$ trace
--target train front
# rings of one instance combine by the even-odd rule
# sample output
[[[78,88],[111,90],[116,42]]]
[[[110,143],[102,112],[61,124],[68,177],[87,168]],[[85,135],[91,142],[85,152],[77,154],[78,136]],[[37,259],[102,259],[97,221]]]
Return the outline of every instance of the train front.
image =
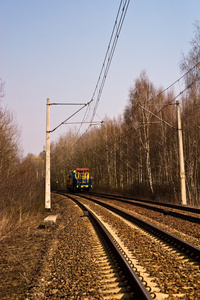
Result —
[[[76,168],[76,189],[80,191],[89,191],[92,186],[92,178],[90,177],[89,170],[88,168]]]
[[[74,170],[69,172],[67,179],[67,187],[69,191],[89,191],[92,187],[92,178],[90,177],[89,170],[88,168],[77,168]]]

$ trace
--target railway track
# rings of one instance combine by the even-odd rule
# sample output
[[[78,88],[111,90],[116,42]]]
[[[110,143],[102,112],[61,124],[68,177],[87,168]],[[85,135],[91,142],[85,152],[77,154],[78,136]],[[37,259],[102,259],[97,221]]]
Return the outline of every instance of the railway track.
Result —
[[[56,200],[53,200],[54,212],[59,213],[57,226],[45,228],[52,233],[53,238],[49,250],[41,260],[42,263],[33,279],[27,287],[26,299],[34,300],[45,299],[71,299],[90,300],[97,299],[102,300],[133,299],[137,300],[154,298],[154,293],[151,294],[150,287],[145,288],[141,282],[132,270],[127,262],[128,258],[113,239],[95,215],[78,201],[67,196],[53,195]]]
[[[26,299],[32,300],[47,299],[55,300],[60,299],[100,300],[129,299],[150,299],[165,300],[184,299],[191,300],[200,299],[200,270],[197,256],[186,254],[180,249],[176,248],[158,237],[154,237],[152,233],[147,233],[146,229],[142,229],[128,220],[114,212],[88,199],[86,195],[78,194],[52,194],[52,213],[58,215],[56,228],[47,228],[52,238],[48,251],[42,258],[37,272],[27,287]]]
[[[115,215],[119,213],[119,210],[96,200],[91,202],[91,197],[80,195],[73,195],[73,196],[90,208],[93,213],[98,215],[98,216],[104,224],[109,224],[111,229],[114,225],[115,239],[119,236],[119,241],[118,241],[124,252],[129,252],[128,256],[132,262],[133,270],[136,266],[140,272],[139,276],[143,276],[156,295],[156,299],[165,299],[169,297],[168,299],[178,299],[178,297],[183,297],[180,299],[196,299],[200,296],[200,292],[197,287],[200,274],[199,269],[199,253],[200,249],[170,235],[162,232],[162,236],[160,232],[154,233],[158,230],[151,226],[151,232],[147,233],[146,225],[142,225],[143,229],[138,230],[138,226],[142,226],[140,222],[136,221],[137,225],[131,225],[132,215],[130,219],[130,214],[126,214],[127,221],[124,221],[124,212],[120,212],[120,217]],[[109,209],[112,209],[112,212],[105,212]],[[111,215],[105,217],[106,213]],[[155,233],[157,237],[152,237]],[[103,209],[100,205],[104,205]]]
[[[146,208],[153,211],[159,212],[165,215],[169,215],[178,218],[189,221],[190,222],[200,224],[200,217],[195,216],[190,214],[184,214],[177,211],[183,211],[195,214],[200,214],[200,209],[184,206],[175,205],[166,203],[155,202],[151,201],[133,198],[119,196],[109,195],[111,194],[90,193],[92,195],[105,199],[105,198],[123,202],[132,205],[141,207]],[[153,205],[148,205],[151,204]],[[168,209],[165,208],[167,207]]]
[[[99,263],[102,264],[102,273],[104,277],[105,287],[105,294],[113,294],[105,297],[104,299],[139,299],[137,300],[147,299],[151,300],[151,299],[156,297],[155,293],[150,293],[151,289],[144,280],[141,281],[133,270],[131,266],[131,260],[127,255],[121,248],[117,242],[102,223],[92,211],[75,198],[71,196],[67,195],[67,197],[76,202],[90,219],[92,223],[97,231],[99,236],[102,241],[107,254],[100,252],[99,259]]]
[[[124,245],[126,245],[130,251],[139,261],[139,267],[136,262],[136,266],[140,269],[140,263],[145,270],[142,274],[146,279],[146,271],[147,273],[147,278],[152,275],[158,278],[152,280],[157,283],[155,290],[158,288],[156,295],[156,299],[165,299],[167,294],[168,299],[188,299],[198,299],[200,296],[200,291],[196,288],[199,282],[198,278],[200,278],[199,263],[199,253],[200,249],[191,245],[189,245],[183,241],[172,236],[172,241],[168,240],[169,236],[163,237],[158,234],[157,237],[153,237],[154,232],[148,233],[146,232],[146,228],[142,229],[142,237],[138,237],[138,241],[132,238],[133,235],[137,235],[134,230],[134,233],[127,231],[127,226],[131,226],[130,221],[126,221],[128,225],[116,225],[119,221],[113,217],[116,213],[115,208],[114,209],[114,215],[112,214],[106,222],[106,223],[115,224],[116,229],[114,229],[120,237],[122,241],[124,238]],[[81,198],[90,207],[95,211],[99,209],[98,216],[102,216],[104,214],[99,207],[98,201],[94,203],[86,196],[78,195],[77,197]],[[125,238],[126,234],[129,238]],[[150,287],[152,281],[150,280]],[[123,216],[118,218],[124,218]]]
[[[200,248],[200,224],[186,219],[176,217],[160,211],[148,209],[148,208],[132,204],[132,200],[129,204],[129,200],[124,202],[113,199],[109,199],[109,197],[103,198],[101,194],[101,196],[92,196],[96,199],[116,207],[126,211],[127,212],[145,220],[150,223],[163,229],[164,230],[177,237],[184,240],[189,243],[199,248]],[[188,212],[187,215],[191,215],[198,216],[192,212]],[[178,212],[182,214],[179,210]],[[90,194],[87,195],[90,196]]]
[[[197,262],[200,263],[200,249],[176,237],[170,234],[165,231],[158,228],[158,227],[154,226],[149,223],[142,220],[122,210],[103,202],[97,200],[93,198],[83,195],[81,196],[86,199],[94,202],[116,213],[124,218],[129,221],[143,229],[154,236],[157,237],[167,243],[189,256]]]
[[[147,203],[156,205],[166,207],[172,208],[185,211],[192,212],[197,213],[195,214],[200,214],[200,209],[192,207],[179,205],[167,203],[154,201],[137,198],[123,196],[108,194],[104,193],[100,193],[90,192],[90,194],[94,196],[98,196],[106,198],[117,199],[122,199],[133,200],[139,202]]]

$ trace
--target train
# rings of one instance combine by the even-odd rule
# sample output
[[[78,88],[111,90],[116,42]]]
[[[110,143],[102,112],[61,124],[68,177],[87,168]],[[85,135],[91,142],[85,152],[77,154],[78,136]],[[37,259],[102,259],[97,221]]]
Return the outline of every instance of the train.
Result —
[[[92,187],[92,177],[90,177],[90,173],[89,168],[77,168],[74,170],[72,170],[68,172],[67,179],[67,189],[70,191],[78,192],[79,191],[89,191]]]

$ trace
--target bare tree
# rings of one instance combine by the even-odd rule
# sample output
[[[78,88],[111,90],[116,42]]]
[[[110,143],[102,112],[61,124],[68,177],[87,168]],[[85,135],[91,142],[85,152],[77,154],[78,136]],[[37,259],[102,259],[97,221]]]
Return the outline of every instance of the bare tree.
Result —
[[[181,69],[184,73],[188,71],[187,76],[184,77],[186,86],[188,88],[187,91],[182,99],[182,116],[184,145],[185,149],[186,172],[186,176],[187,192],[190,204],[195,205],[199,203],[199,199],[200,174],[199,170],[200,144],[200,130],[199,132],[200,124],[200,111],[199,107],[200,103],[199,101],[200,97],[200,34],[200,22],[196,20],[195,27],[195,32],[194,37],[191,42],[191,49],[187,55],[183,55],[180,65]]]

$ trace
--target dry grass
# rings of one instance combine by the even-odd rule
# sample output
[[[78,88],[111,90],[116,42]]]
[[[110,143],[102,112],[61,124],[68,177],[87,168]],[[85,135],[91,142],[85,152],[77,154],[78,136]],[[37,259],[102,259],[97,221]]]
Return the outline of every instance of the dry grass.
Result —
[[[10,236],[13,232],[19,225],[14,222],[12,217],[10,216],[5,212],[6,213],[1,213],[0,218],[0,241],[1,241],[6,238]]]
[[[0,299],[3,300],[14,299],[12,300],[21,299],[25,299],[25,294],[27,289],[27,285],[30,284],[41,265],[43,256],[46,251],[46,248],[48,244],[48,240],[51,239],[50,231],[37,228],[46,216],[46,212],[37,212],[33,211],[29,213],[24,213],[15,210],[14,214],[2,213],[0,215],[0,264],[1,268],[0,279]]]
[[[40,212],[36,214],[24,213],[23,214],[21,210],[17,213],[12,213],[2,212],[0,215],[0,241],[2,241],[7,238],[10,238],[16,231],[20,229],[20,227],[26,227],[27,222],[29,219],[29,222],[35,223],[39,222],[37,220],[41,218],[40,213]],[[28,232],[28,228],[29,228],[28,226],[27,230]]]

